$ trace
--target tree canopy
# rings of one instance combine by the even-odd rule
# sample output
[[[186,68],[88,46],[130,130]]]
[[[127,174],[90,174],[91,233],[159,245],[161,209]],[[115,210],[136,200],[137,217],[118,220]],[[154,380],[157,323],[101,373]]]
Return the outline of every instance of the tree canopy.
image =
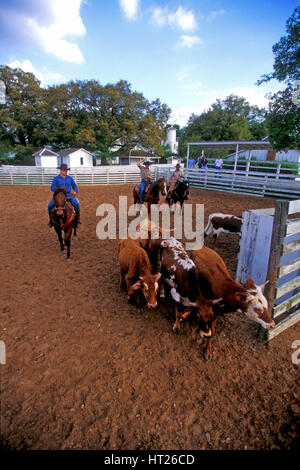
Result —
[[[297,7],[286,23],[286,36],[284,36],[272,47],[275,58],[272,73],[264,75],[257,83],[259,85],[264,82],[276,79],[281,82],[284,82],[287,86],[284,90],[269,96],[270,101],[268,111],[266,115],[266,124],[269,129],[269,139],[273,147],[277,150],[300,148],[300,102],[295,93],[295,89],[300,83],[300,7]]]
[[[162,149],[161,142],[165,137],[165,127],[171,111],[167,105],[161,103],[159,99],[150,102],[140,93],[131,89],[131,85],[127,81],[121,80],[115,84],[101,85],[97,80],[73,81],[63,84],[42,88],[39,82],[33,74],[24,72],[20,69],[12,69],[7,66],[0,66],[0,78],[6,84],[6,104],[0,106],[0,139],[14,146],[33,146],[52,145],[60,147],[87,146],[106,153],[112,146],[127,147],[138,143],[159,153]]]
[[[180,149],[180,154],[185,154],[188,141],[215,141],[261,139],[266,136],[266,129],[263,121],[264,111],[256,106],[250,106],[249,102],[244,98],[231,94],[223,100],[217,99],[208,110],[197,116],[192,114],[189,119],[187,125],[181,132]]]
[[[288,85],[290,85],[295,81],[300,79],[300,6],[294,9],[294,11],[290,18],[287,20],[286,27],[286,35],[280,38],[280,40],[274,45],[272,49],[274,56],[273,72],[268,74],[263,75],[257,83],[258,85],[265,82],[275,79]]]

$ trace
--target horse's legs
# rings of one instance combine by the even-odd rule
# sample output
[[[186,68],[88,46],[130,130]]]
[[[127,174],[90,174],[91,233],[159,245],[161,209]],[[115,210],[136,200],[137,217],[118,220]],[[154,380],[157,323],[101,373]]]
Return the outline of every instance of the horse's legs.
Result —
[[[67,260],[70,259],[70,254],[71,238],[72,230],[72,226],[68,228],[67,232],[65,232],[65,244],[67,247]]]
[[[61,247],[61,251],[65,250],[64,249],[63,238],[62,239],[61,229],[59,228],[55,225],[55,230],[57,234],[59,242]]]

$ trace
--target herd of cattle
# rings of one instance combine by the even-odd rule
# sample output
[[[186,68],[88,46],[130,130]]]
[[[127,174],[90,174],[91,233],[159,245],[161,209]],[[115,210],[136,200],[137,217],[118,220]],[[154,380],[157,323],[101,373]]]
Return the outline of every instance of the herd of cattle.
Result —
[[[181,242],[163,232],[160,227],[154,227],[150,221],[146,220],[140,227],[140,238],[136,240],[129,238],[120,240],[119,247],[120,289],[126,281],[128,300],[135,301],[138,306],[146,302],[147,308],[156,308],[158,304],[157,297],[164,298],[166,285],[175,310],[175,323],[172,330],[177,334],[180,330],[182,321],[192,314],[199,324],[200,335],[207,338],[204,353],[205,359],[213,359],[212,341],[215,331],[215,320],[218,315],[241,310],[246,316],[266,329],[271,329],[276,325],[269,314],[267,301],[262,292],[265,284],[258,286],[249,278],[244,286],[232,279],[222,258],[213,250],[205,246],[188,254]],[[205,235],[214,234],[216,239],[220,231],[240,232],[242,219],[222,214],[212,214],[205,229]],[[157,230],[159,237],[154,235]]]

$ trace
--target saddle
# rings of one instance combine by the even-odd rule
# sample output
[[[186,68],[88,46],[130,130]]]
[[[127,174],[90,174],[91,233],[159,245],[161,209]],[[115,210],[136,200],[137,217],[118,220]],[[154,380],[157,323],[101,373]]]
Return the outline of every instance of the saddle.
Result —
[[[76,215],[76,210],[70,199],[67,198],[66,203],[72,210],[73,211],[73,215]]]

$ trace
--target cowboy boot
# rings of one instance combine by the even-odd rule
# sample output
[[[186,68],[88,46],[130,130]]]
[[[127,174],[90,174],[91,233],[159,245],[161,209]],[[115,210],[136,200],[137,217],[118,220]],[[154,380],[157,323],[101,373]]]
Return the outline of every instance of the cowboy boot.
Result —
[[[53,227],[53,222],[50,214],[49,218],[48,227],[51,228]]]
[[[81,224],[80,217],[80,211],[76,211],[75,216],[75,225],[76,227]]]

